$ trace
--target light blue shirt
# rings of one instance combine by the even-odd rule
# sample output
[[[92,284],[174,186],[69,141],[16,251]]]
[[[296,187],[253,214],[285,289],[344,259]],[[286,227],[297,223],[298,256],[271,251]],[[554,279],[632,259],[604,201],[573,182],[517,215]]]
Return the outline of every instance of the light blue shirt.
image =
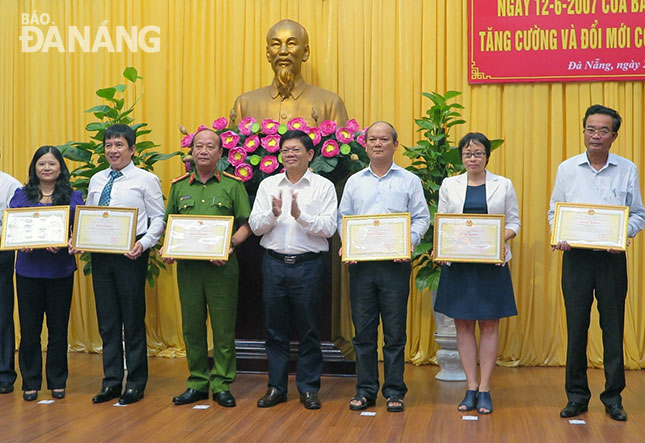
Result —
[[[590,165],[586,152],[565,160],[558,166],[555,185],[552,193],[548,215],[549,223],[552,227],[556,202],[612,205],[629,207],[628,236],[633,237],[645,227],[645,209],[642,203],[637,167],[631,161],[614,154],[609,154],[606,164],[598,171]]]
[[[417,176],[393,163],[391,167],[383,177],[379,177],[368,167],[352,175],[346,183],[338,211],[338,230],[342,235],[342,217],[348,215],[364,215],[407,212],[411,213],[411,240],[414,246],[418,244],[429,227],[430,221],[430,216],[427,203],[425,199],[421,181]]]

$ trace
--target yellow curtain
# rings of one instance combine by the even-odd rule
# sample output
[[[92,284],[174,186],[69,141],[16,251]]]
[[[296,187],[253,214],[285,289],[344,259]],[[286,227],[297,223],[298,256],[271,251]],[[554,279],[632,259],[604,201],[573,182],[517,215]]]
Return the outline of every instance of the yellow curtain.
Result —
[[[418,92],[459,90],[467,124],[454,131],[453,141],[472,129],[506,141],[493,155],[488,169],[512,179],[519,199],[523,227],[512,245],[514,256],[511,266],[519,316],[502,321],[500,335],[500,362],[509,365],[562,365],[565,361],[566,335],[564,309],[559,284],[561,255],[550,251],[546,213],[558,163],[584,150],[581,129],[582,112],[590,105],[598,102],[619,110],[626,121],[612,151],[633,160],[645,172],[643,104],[645,100],[642,82],[558,83],[472,86],[467,83],[467,0],[137,0],[48,0],[0,0],[0,64],[0,133],[3,137],[0,168],[25,182],[30,155],[40,145],[88,139],[84,127],[93,117],[82,111],[100,102],[93,91],[122,82],[121,74],[126,66],[135,66],[144,77],[144,96],[133,116],[150,124],[150,139],[160,144],[163,153],[177,150],[180,138],[178,123],[192,129],[228,113],[237,94],[271,83],[272,72],[264,57],[265,35],[271,25],[284,17],[300,21],[309,32],[312,55],[303,70],[308,82],[339,93],[344,99],[350,116],[364,126],[377,119],[394,123],[404,145],[413,145],[418,137],[414,122],[430,104]],[[90,27],[92,36],[103,22],[114,33],[115,26],[159,26],[161,37],[159,52],[133,51],[84,53],[77,48],[76,52],[21,52],[22,14],[48,14],[66,42],[67,26]],[[176,355],[183,350],[174,268],[167,270],[148,294],[147,324],[151,354]],[[630,368],[645,368],[645,301],[643,297],[645,244],[640,234],[628,250],[630,280],[625,327],[626,366]],[[427,363],[434,355],[432,307],[429,293],[412,290],[409,306],[407,358],[415,363]],[[100,347],[90,281],[78,273],[70,326],[70,341],[74,349],[95,351]],[[594,312],[590,334],[590,364],[602,365],[602,346],[597,316]],[[170,180],[181,172],[180,161],[172,160],[156,168],[166,192]],[[343,324],[346,331],[351,329],[346,299],[343,306]],[[395,160],[406,164],[400,152]],[[37,25],[46,33],[48,25]]]

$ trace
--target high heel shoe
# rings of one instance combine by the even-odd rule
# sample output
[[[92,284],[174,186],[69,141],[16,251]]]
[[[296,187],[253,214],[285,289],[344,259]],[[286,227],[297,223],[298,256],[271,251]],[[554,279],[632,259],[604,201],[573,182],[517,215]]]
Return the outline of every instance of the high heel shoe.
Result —
[[[23,394],[23,399],[26,401],[33,401],[37,399],[38,395],[38,391],[36,390],[32,391],[24,391]]]
[[[53,389],[51,392],[52,398],[57,399],[61,399],[65,398],[65,389]]]

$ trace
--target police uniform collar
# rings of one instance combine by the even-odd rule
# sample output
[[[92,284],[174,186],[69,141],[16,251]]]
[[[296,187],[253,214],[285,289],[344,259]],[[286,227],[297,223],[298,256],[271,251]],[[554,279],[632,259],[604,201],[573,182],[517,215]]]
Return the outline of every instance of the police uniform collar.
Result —
[[[202,184],[205,184],[213,178],[215,178],[219,183],[221,180],[221,176],[220,172],[217,168],[212,175],[205,183]],[[202,183],[198,175],[197,176],[194,170],[190,175],[189,184],[193,184],[193,183],[196,179],[198,183]]]
[[[306,87],[306,83],[301,75],[295,82],[294,87],[290,95],[294,99],[298,99],[302,94]],[[279,93],[275,79],[271,85],[271,90],[270,94],[272,99],[278,98]]]

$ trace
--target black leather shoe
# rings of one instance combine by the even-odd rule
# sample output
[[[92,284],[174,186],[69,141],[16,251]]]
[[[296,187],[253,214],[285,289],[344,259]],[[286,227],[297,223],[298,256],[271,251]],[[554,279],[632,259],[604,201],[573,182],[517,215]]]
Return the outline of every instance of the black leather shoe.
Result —
[[[220,406],[227,407],[235,407],[236,403],[234,398],[230,391],[222,391],[213,393],[213,400],[217,402]]]
[[[119,397],[121,393],[121,386],[119,385],[109,387],[104,387],[96,396],[92,398],[92,402],[96,404],[99,403],[103,403]]]
[[[257,406],[261,408],[272,407],[280,403],[287,401],[287,394],[280,391],[277,388],[269,387],[264,396],[257,401]]]
[[[300,394],[300,401],[306,409],[321,409],[321,402],[316,392],[307,392]]]
[[[0,394],[5,394],[13,392],[14,388],[13,389],[13,384],[8,383],[4,383],[0,382]]]
[[[65,394],[65,389],[54,389],[56,390],[51,390],[51,392],[52,398],[57,399],[64,399],[66,392]]]
[[[586,403],[582,403],[573,401],[571,401],[560,411],[560,416],[564,418],[568,418],[576,416],[588,410],[588,406]]]
[[[29,393],[26,391],[23,392],[23,399],[26,401],[33,401],[37,399],[38,395],[38,391],[37,390]]]
[[[605,406],[606,413],[614,420],[621,421],[627,421],[627,414],[621,404],[612,404]]]
[[[198,401],[203,400],[208,398],[208,392],[202,392],[191,388],[187,388],[185,392],[180,395],[173,398],[172,401],[175,405],[183,405],[197,402]]]
[[[144,396],[144,391],[137,388],[127,388],[125,392],[120,396],[119,400],[119,404],[125,405],[135,403],[142,399]]]

